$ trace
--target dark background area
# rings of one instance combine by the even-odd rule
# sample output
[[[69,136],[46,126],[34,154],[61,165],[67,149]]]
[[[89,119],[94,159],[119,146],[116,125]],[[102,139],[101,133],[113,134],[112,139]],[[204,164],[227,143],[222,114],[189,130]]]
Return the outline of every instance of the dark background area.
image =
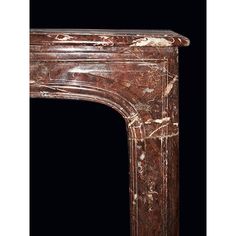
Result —
[[[40,99],[31,99],[31,108],[30,113],[31,117],[30,134],[31,139],[30,182],[30,191],[31,195],[30,202],[31,236],[53,236],[78,235],[129,236],[129,165],[126,128],[124,119],[110,108],[104,105],[88,102],[68,100]]]
[[[206,124],[205,119],[206,113],[206,4],[204,0],[192,1],[188,0],[172,1],[77,1],[69,0],[65,1],[30,0],[30,28],[84,28],[119,29],[169,29],[177,32],[189,38],[192,44],[188,47],[180,49],[180,188],[180,236],[204,236],[206,227],[205,200],[206,196]],[[61,101],[33,100],[31,104],[31,168],[31,193],[33,197],[31,201],[31,228],[36,231],[40,224],[32,225],[40,217],[35,215],[37,189],[32,186],[37,183],[36,173],[40,173],[40,168],[50,164],[45,175],[55,170],[54,164],[59,165],[57,160],[50,160],[51,156],[58,157],[62,161],[65,156],[73,161],[75,165],[81,164],[78,168],[82,171],[80,175],[79,188],[86,188],[83,181],[87,180],[92,186],[97,188],[102,183],[100,194],[109,194],[105,187],[113,181],[116,172],[120,179],[115,181],[117,185],[127,185],[128,178],[125,174],[127,169],[127,144],[123,141],[126,136],[124,123],[117,113],[104,106],[97,104],[84,105],[84,103],[72,101]],[[128,218],[123,217],[128,208],[127,201],[127,193],[119,187],[119,194],[116,199],[111,200],[112,196],[108,195],[106,200],[110,202],[112,208],[117,207],[113,212],[113,221],[109,216],[109,208],[105,209],[101,207],[95,215],[92,211],[86,219],[93,221],[98,218],[103,222],[110,222],[111,229],[120,223],[121,228],[128,229]],[[102,170],[103,175],[94,180],[89,174],[95,171],[95,166],[91,167],[94,159],[103,155],[102,163],[95,162]],[[96,111],[96,125],[91,126],[90,116]],[[79,163],[74,157],[78,155],[78,150],[83,162]],[[85,130],[91,135],[84,140]],[[77,135],[78,140],[74,140],[70,132]],[[117,235],[126,235],[127,230],[118,233]],[[77,208],[87,207],[82,202]],[[72,182],[73,173],[67,180]],[[90,230],[97,228],[90,225]],[[122,172],[118,172],[118,168],[122,168]],[[59,126],[55,127],[55,120]],[[79,235],[93,235],[80,233]],[[60,168],[64,166],[61,161]],[[90,158],[82,158],[86,155]],[[115,170],[111,173],[111,167]],[[31,236],[37,236],[34,232]],[[118,201],[119,197],[124,200]],[[77,126],[73,125],[77,122]]]

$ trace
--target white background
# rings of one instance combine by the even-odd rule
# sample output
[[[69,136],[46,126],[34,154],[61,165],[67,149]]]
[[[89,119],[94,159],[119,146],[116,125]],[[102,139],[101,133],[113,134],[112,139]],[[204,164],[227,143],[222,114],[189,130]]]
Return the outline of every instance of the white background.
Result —
[[[0,236],[29,236],[29,108],[29,96],[28,85],[29,71],[28,48],[29,42],[28,37],[29,19],[29,10],[28,1],[24,0],[4,0],[0,2]]]
[[[216,0],[208,0],[207,48],[208,46],[207,55],[207,112],[207,179],[207,218],[208,236],[236,236],[236,142],[236,75],[235,71],[236,67],[236,10],[235,1],[231,0],[226,0],[222,1]]]
[[[207,154],[207,225],[208,236],[236,236],[236,231],[236,150],[236,104],[236,70],[236,9],[233,0],[208,0],[208,7],[207,66]],[[29,236],[29,99],[28,95],[29,63],[28,53],[29,38],[29,10],[28,1],[22,0],[1,1],[0,12],[0,134],[0,236]]]

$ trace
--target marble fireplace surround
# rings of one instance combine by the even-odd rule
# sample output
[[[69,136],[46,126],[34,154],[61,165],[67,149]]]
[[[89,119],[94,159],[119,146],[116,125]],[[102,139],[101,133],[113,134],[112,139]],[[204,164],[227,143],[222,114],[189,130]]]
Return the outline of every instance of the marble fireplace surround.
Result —
[[[179,138],[178,115],[178,47],[190,45],[188,39],[172,31],[144,30],[83,30],[47,29],[39,30],[35,29],[30,32],[30,96],[34,98],[54,98],[93,101],[107,105],[119,112],[126,121],[129,147],[130,175],[129,185],[130,197],[130,208],[131,236],[179,236],[179,208],[178,203],[179,199],[178,146]]]

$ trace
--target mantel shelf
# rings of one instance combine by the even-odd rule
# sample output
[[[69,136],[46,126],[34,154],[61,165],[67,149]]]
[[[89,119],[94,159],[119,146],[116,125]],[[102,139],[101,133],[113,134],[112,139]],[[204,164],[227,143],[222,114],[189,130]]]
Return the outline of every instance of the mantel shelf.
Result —
[[[31,29],[31,44],[72,44],[102,46],[119,46],[142,47],[165,47],[174,46],[172,47],[188,46],[190,43],[189,39],[181,35],[169,30],[107,30],[85,29]]]

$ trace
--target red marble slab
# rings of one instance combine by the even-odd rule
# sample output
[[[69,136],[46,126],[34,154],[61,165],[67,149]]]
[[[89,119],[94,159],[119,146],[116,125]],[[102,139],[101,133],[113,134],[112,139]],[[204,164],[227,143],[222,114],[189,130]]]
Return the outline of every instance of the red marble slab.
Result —
[[[171,31],[145,30],[96,30],[52,29],[38,30],[31,30],[30,37],[30,96],[38,98],[53,98],[86,100],[101,103],[111,107],[120,113],[127,123],[127,134],[129,142],[130,170],[130,202],[131,236],[179,236],[179,173],[178,166],[179,150],[178,79],[178,46],[189,46],[189,39]]]

